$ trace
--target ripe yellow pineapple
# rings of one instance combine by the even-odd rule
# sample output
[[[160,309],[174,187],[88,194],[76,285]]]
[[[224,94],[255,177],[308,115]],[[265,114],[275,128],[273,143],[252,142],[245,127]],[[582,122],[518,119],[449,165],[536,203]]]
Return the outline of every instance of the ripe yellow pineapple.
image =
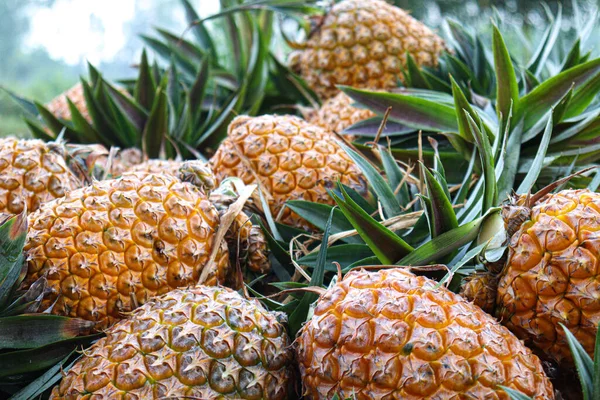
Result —
[[[291,67],[303,77],[311,88],[322,98],[330,98],[338,93],[336,86],[340,84],[363,88],[383,89],[396,87],[402,78],[402,68],[406,65],[407,53],[411,54],[419,66],[433,66],[437,65],[439,55],[444,47],[444,42],[426,26],[412,17],[405,11],[389,4],[382,0],[345,0],[334,4],[301,46],[301,50],[291,55],[289,62]]]
[[[158,173],[166,173],[175,176],[177,176],[180,166],[181,168],[182,163],[181,161],[167,160],[151,159],[132,166],[128,169],[128,172],[133,172]]]
[[[108,172],[111,177],[118,177],[130,170],[135,166],[142,163],[143,153],[138,148],[127,148],[116,152],[115,156],[110,161],[110,166],[107,165],[109,160],[107,156],[103,156],[96,161],[96,166],[97,164],[104,173],[108,167]]]
[[[66,373],[61,383],[53,389],[50,399],[89,399],[93,398],[154,399],[180,398],[209,399],[246,399],[283,400],[291,397],[292,361],[293,357],[288,336],[278,314],[269,312],[257,301],[245,299],[235,292],[226,288],[200,286],[192,288],[175,290],[151,301],[138,309],[127,319],[119,322],[107,331],[107,337],[100,340],[84,353],[83,357]]]
[[[461,291],[461,295],[479,307],[486,312],[492,314],[495,307],[498,284],[498,277],[488,272],[477,272],[465,278],[462,284]]]
[[[314,314],[301,331],[297,344],[297,352],[305,398],[310,399],[331,399],[336,393],[340,399],[353,398],[364,400],[377,399],[448,399],[452,398],[487,399],[510,399],[498,385],[510,387],[536,399],[554,399],[553,388],[543,369],[540,360],[508,330],[480,309],[444,288],[436,288],[437,283],[424,277],[418,277],[402,268],[394,268],[377,271],[353,270],[322,295],[317,302]]]
[[[520,225],[514,234],[510,235],[507,258],[504,270],[500,273],[496,309],[497,316],[519,337],[534,345],[550,358],[559,362],[572,359],[561,323],[568,328],[591,356],[593,355],[595,339],[600,318],[600,268],[598,259],[600,255],[600,194],[584,190],[564,190],[558,193],[547,195],[531,207],[529,214]],[[524,210],[523,206],[515,207],[509,205],[504,213],[504,217],[516,215],[511,209]],[[513,224],[514,218],[504,220],[507,226]]]
[[[239,262],[242,268],[247,267],[250,271],[262,274],[269,272],[272,267],[268,258],[269,252],[265,236],[260,226],[253,224],[248,214],[243,211],[237,215],[225,237],[230,251],[230,257],[233,266]],[[212,188],[217,185],[212,182],[206,182],[207,179],[212,181],[214,177],[201,161],[183,162],[158,160],[152,159],[134,166],[129,170],[141,173],[167,173],[189,182]],[[227,211],[227,206],[235,200],[235,198],[227,199],[217,193],[214,197],[211,193],[210,200],[219,212],[220,217]],[[203,171],[193,171],[193,166],[199,166]],[[197,182],[198,176],[202,176],[202,182]]]
[[[258,183],[269,203],[273,217],[283,223],[299,227],[309,228],[308,223],[284,206],[286,200],[305,200],[322,203],[334,204],[326,190],[333,187],[338,180],[363,194],[367,194],[367,183],[359,168],[351,160],[335,140],[335,136],[328,131],[293,116],[279,116],[265,115],[257,117],[240,116],[234,119],[228,129],[228,135],[210,161],[212,167],[219,182],[231,176],[240,177],[246,184]]]
[[[48,288],[39,311],[46,310],[55,314],[77,317],[96,322],[99,329],[104,328],[150,298],[178,287],[193,285],[202,277],[206,284],[212,285],[226,281],[230,269],[226,242],[214,243],[220,220],[217,211],[203,192],[190,183],[185,183],[172,176],[135,173],[129,173],[118,179],[95,182],[90,186],[69,192],[65,197],[46,203],[29,218],[29,230],[24,250],[28,266],[24,287],[28,287],[39,279],[46,279]],[[204,270],[214,248],[216,260],[210,270]]]
[[[69,168],[64,156],[64,151],[59,144],[47,144],[39,140],[19,140],[15,138],[0,138],[0,212],[15,214],[22,212],[26,205],[28,213],[38,209],[41,204],[62,196],[71,191],[82,186],[82,182],[73,173]]]
[[[376,114],[367,109],[355,107],[351,98],[342,91],[335,96],[325,101],[319,109],[304,115],[307,121],[320,126],[326,129],[340,133],[350,126],[367,119],[374,117]]]
[[[68,103],[67,98],[71,100],[77,109],[88,122],[91,122],[91,117],[88,110],[85,99],[83,87],[81,83],[77,83],[72,87],[59,95],[46,104],[46,108],[59,119],[67,120],[71,120],[71,114]]]

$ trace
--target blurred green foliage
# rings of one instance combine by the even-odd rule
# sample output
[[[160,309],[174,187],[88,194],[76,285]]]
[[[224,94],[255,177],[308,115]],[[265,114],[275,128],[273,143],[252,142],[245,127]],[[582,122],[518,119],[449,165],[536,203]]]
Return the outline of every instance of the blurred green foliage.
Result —
[[[53,60],[43,48],[25,50],[24,41],[30,29],[29,15],[32,7],[51,7],[55,0],[0,0],[0,85],[24,96],[45,103],[74,84],[86,70],[86,65],[69,65],[59,60]],[[510,45],[520,46],[524,59],[536,49],[524,48],[521,36],[543,35],[538,27],[546,17],[545,6],[555,12],[561,5],[565,16],[563,34],[569,34],[569,30],[578,23],[573,14],[572,0],[532,1],[512,0],[388,0],[410,11],[413,15],[439,31],[443,31],[443,22],[446,17],[460,20],[462,24],[481,34],[490,34],[492,25],[490,21],[497,13],[507,25],[504,30]],[[179,2],[174,0],[157,0],[151,3],[152,10],[137,13],[135,19],[129,23],[127,43],[119,58],[98,66],[110,78],[124,77],[132,72],[128,63],[136,59],[142,44],[137,35],[151,31],[154,26],[170,27],[177,32],[176,16],[182,12]],[[21,119],[20,109],[4,92],[0,90],[0,137],[8,135],[27,135],[27,129]],[[573,0],[577,2],[583,12],[597,5],[599,0]],[[179,31],[184,32],[185,26],[181,25]]]

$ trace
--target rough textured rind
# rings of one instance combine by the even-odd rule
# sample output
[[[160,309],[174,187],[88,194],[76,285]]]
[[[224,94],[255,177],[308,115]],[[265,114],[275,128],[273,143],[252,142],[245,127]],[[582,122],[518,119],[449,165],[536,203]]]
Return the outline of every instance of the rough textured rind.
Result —
[[[46,108],[58,118],[65,120],[71,120],[71,114],[67,99],[67,98],[71,100],[84,119],[91,123],[92,120],[86,103],[83,87],[81,83],[77,83],[72,87],[59,95],[46,104]]]
[[[463,281],[460,293],[464,298],[473,303],[489,314],[493,314],[495,308],[498,283],[498,277],[491,273],[487,272],[479,272],[466,277]]]
[[[444,288],[435,289],[437,283],[424,277],[418,277],[401,268],[376,271],[354,270],[319,298],[312,317],[303,328],[297,343],[297,353],[306,399],[331,399],[335,393],[344,399],[354,395],[356,399],[509,399],[508,395],[496,386],[502,385],[519,390],[535,399],[554,399],[553,389],[541,366],[540,360],[508,330],[480,309]]]
[[[230,258],[232,265],[240,261],[240,267],[246,267],[251,271],[263,274],[270,271],[271,265],[268,258],[269,252],[265,236],[260,226],[252,223],[247,214],[243,211],[237,215],[225,237],[230,251]],[[213,182],[215,178],[208,166],[200,165],[200,171],[195,171],[189,167],[195,163],[204,164],[199,161],[186,162],[155,160],[148,160],[130,169],[139,173],[158,173],[162,170],[163,172],[195,184],[197,186],[210,186],[209,189],[213,189],[217,185]],[[221,216],[227,211],[228,205],[222,204],[218,197],[215,199],[211,196],[211,200]],[[237,282],[236,286],[242,283],[235,280],[231,282]]]
[[[163,173],[169,174],[176,177],[178,175],[178,171],[182,164],[182,161],[165,160],[151,159],[132,166],[128,170],[128,172],[141,172],[158,174]]]
[[[40,140],[19,140],[15,138],[0,138],[0,212],[15,214],[21,213],[26,205],[28,213],[37,210],[44,203],[63,196],[67,193],[82,186],[81,182],[68,167],[64,157],[51,149],[48,145]]]
[[[321,107],[315,112],[307,113],[306,118],[308,121],[329,130],[341,133],[347,128],[359,122],[376,116],[376,114],[367,109],[355,107],[351,98],[341,91],[340,93],[324,102]]]
[[[598,260],[600,256],[600,194],[584,190],[565,190],[555,194],[549,195],[532,207],[530,217],[510,239],[507,263],[500,279],[497,300],[497,316],[518,336],[539,349],[548,357],[557,361],[571,360],[570,352],[560,323],[564,324],[575,336],[591,356],[592,354],[598,325],[600,321],[600,268]]]
[[[401,9],[380,0],[344,0],[334,5],[304,44],[304,49],[292,54],[289,62],[290,66],[302,76],[313,90],[322,98],[334,97],[339,91],[335,85],[346,85],[363,88],[382,89],[397,87],[398,81],[403,79],[401,70],[406,64],[408,52],[419,66],[433,66],[437,65],[439,55],[444,47],[443,41],[428,28]]]
[[[238,293],[225,288],[200,286],[194,288],[178,289],[153,300],[136,310],[130,318],[119,322],[107,331],[107,337],[100,340],[84,353],[83,357],[67,372],[60,384],[53,389],[51,399],[155,399],[178,398],[211,399],[248,399],[287,400],[292,373],[290,341],[282,324],[277,320],[276,315],[265,310],[260,303],[242,298]]]
[[[150,298],[176,288],[196,284],[209,258],[220,219],[216,210],[205,195],[193,186],[166,175],[138,175],[131,173],[119,179],[96,182],[92,185],[69,193],[66,197],[45,204],[29,218],[29,229],[25,249],[28,271],[24,284],[25,288],[40,278],[46,278],[48,290],[41,304],[41,310],[48,310],[55,314],[82,318],[96,322],[99,329],[105,328],[140,304],[144,304]],[[225,281],[230,268],[226,243],[222,241],[217,254],[215,270],[210,272],[205,283],[212,285]]]
[[[219,182],[231,176],[239,177],[247,184],[260,183],[262,189],[267,195],[273,217],[286,224],[309,229],[309,224],[283,205],[289,200],[304,200],[328,204],[334,204],[326,189],[332,189],[338,180],[363,194],[367,194],[367,183],[359,168],[355,165],[336,141],[334,135],[330,132],[294,116],[279,116],[265,115],[258,117],[241,116],[234,119],[228,129],[228,135],[210,161]]]

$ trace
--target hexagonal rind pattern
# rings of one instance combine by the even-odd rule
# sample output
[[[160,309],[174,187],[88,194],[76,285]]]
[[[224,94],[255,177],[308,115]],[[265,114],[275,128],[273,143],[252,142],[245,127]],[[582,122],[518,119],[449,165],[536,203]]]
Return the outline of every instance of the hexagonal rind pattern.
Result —
[[[29,217],[29,230],[25,249],[28,266],[24,287],[28,287],[40,278],[45,278],[48,287],[40,309],[51,309],[52,313],[97,321],[97,328],[104,328],[150,298],[178,287],[193,285],[197,282],[214,246],[214,238],[219,222],[218,213],[206,197],[193,186],[166,175],[152,175],[129,173],[119,179],[96,182],[90,186],[71,192],[65,197],[43,205],[40,210]],[[210,271],[206,284],[212,284],[225,281],[229,268],[227,246],[223,240],[217,253],[215,271]]]
[[[1,138],[0,143],[0,212],[15,214],[21,213],[26,205],[28,213],[37,210],[44,203],[63,196],[69,191],[79,188],[82,184],[69,169],[63,157],[52,151],[42,140],[20,140],[13,138]]]
[[[353,270],[318,299],[313,317],[303,328],[297,343],[297,351],[306,399],[329,399],[336,393],[341,398],[374,399],[469,398],[509,399],[496,385],[504,385],[518,390],[537,399],[553,399],[553,389],[541,366],[539,359],[508,330],[478,308],[445,288],[436,288],[436,283],[424,277],[418,277],[403,269],[396,268],[377,271]]]
[[[306,81],[311,88],[322,98],[330,98],[339,92],[335,85],[345,85],[362,88],[383,89],[397,87],[409,53],[419,66],[437,66],[438,57],[444,46],[442,39],[436,35],[427,27],[409,15],[403,10],[380,0],[344,0],[334,5],[304,44],[304,48],[291,56],[289,63]]]
[[[228,136],[211,159],[211,164],[219,182],[233,175],[240,178],[247,184],[258,182],[267,193],[273,217],[284,223],[298,227],[309,228],[308,223],[283,205],[289,200],[304,200],[327,204],[334,204],[326,189],[332,189],[338,180],[362,194],[367,194],[366,179],[337,142],[333,134],[317,126],[308,123],[297,117],[264,115],[257,117],[240,116],[233,120],[228,129]]]
[[[593,354],[597,326],[600,322],[600,269],[598,261],[600,254],[600,194],[584,190],[565,190],[555,194],[548,195],[532,208],[530,220],[525,222],[510,240],[508,260],[500,280],[497,301],[497,311],[503,322],[521,338],[536,346],[550,358],[559,361],[572,359],[564,332],[559,323],[563,324],[573,333],[589,354]]]
[[[291,370],[292,353],[289,339],[284,328],[273,313],[269,313],[257,302],[244,299],[237,292],[224,288],[199,286],[194,288],[175,290],[152,301],[137,309],[130,318],[119,322],[107,331],[107,336],[85,351],[84,355],[67,373],[60,384],[53,391],[51,399],[110,398],[149,399],[169,398],[228,399],[254,399],[277,400],[287,399]]]

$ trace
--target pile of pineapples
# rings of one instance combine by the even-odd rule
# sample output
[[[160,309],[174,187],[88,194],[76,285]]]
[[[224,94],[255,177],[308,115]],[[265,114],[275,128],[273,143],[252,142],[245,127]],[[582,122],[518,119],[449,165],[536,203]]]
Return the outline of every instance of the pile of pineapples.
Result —
[[[182,37],[163,30],[143,40],[163,60],[151,63],[144,51],[136,79],[113,85],[90,65],[90,77],[48,104],[33,103],[12,94],[23,106],[33,139],[0,138],[0,397],[15,399],[295,399],[597,399],[600,394],[600,341],[600,171],[595,169],[600,158],[600,62],[585,46],[597,15],[578,11],[570,30],[561,30],[562,13],[550,16],[542,38],[528,60],[514,58],[494,20],[486,37],[449,20],[441,36],[401,10],[380,0],[343,0],[325,7],[288,0],[251,3],[222,1],[223,11],[207,23],[183,0],[191,34]]]

